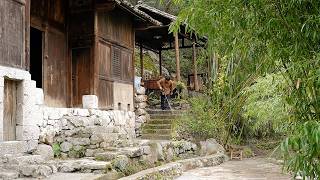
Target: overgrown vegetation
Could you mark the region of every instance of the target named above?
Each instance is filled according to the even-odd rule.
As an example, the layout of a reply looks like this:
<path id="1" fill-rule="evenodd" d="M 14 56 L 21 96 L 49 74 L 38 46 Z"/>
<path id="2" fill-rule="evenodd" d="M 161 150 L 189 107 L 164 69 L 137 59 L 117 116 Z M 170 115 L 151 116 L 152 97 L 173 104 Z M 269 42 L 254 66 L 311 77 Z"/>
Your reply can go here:
<path id="1" fill-rule="evenodd" d="M 61 155 L 61 148 L 59 143 L 54 143 L 52 146 L 53 151 L 54 155 L 54 157 L 60 157 Z"/>
<path id="2" fill-rule="evenodd" d="M 211 85 L 207 93 L 207 98 L 200 103 L 193 104 L 192 112 L 195 112 L 194 118 L 204 125 L 214 123 L 219 124 L 220 138 L 225 144 L 230 141 L 242 141 L 249 132 L 245 132 L 247 126 L 253 134 L 262 132 L 267 128 L 268 132 L 262 136 L 278 133 L 283 133 L 288 137 L 282 144 L 282 150 L 287 170 L 300 174 L 305 178 L 309 177 L 317 179 L 320 175 L 319 166 L 320 157 L 317 148 L 319 148 L 320 126 L 320 18 L 319 10 L 320 1 L 314 0 L 280 0 L 276 1 L 256 0 L 235 0 L 231 1 L 219 0 L 203 0 L 195 1 L 175 0 L 182 7 L 177 20 L 171 27 L 173 31 L 179 31 L 180 24 L 188 23 L 187 31 L 196 30 L 198 35 L 206 36 L 208 40 L 207 49 L 207 59 L 211 67 L 210 71 Z M 197 133 L 197 124 L 191 126 Z M 206 116 L 199 115 L 202 108 Z M 211 127 L 214 135 L 217 128 Z M 291 126 L 295 131 L 287 131 Z M 271 77 L 277 81 L 270 81 Z"/>

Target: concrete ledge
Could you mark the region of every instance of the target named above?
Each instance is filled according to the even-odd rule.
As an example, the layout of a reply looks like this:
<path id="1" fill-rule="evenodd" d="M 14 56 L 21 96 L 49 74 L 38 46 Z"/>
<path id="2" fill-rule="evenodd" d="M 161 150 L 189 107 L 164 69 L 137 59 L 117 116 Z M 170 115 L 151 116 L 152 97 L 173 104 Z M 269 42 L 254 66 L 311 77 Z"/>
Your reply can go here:
<path id="1" fill-rule="evenodd" d="M 179 176 L 185 171 L 197 168 L 205 167 L 214 166 L 218 165 L 228 160 L 228 158 L 226 155 L 218 153 L 213 155 L 182 160 L 166 164 L 165 165 L 149 169 L 139 172 L 130 176 L 124 177 L 120 179 L 123 180 L 131 180 L 136 179 L 140 180 L 144 179 L 171 178 L 173 178 Z"/>

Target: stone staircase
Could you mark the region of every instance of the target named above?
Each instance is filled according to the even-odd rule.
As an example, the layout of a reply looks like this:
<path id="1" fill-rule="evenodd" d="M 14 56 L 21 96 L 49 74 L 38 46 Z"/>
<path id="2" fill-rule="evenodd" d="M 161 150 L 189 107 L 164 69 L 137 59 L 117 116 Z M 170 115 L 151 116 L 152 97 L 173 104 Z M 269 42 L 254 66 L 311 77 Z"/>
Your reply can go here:
<path id="1" fill-rule="evenodd" d="M 175 119 L 182 115 L 184 111 L 180 111 L 160 110 L 150 110 L 146 111 L 150 114 L 150 120 L 149 120 L 143 125 L 141 138 L 143 139 L 158 140 L 170 140 L 172 137 L 172 126 Z"/>

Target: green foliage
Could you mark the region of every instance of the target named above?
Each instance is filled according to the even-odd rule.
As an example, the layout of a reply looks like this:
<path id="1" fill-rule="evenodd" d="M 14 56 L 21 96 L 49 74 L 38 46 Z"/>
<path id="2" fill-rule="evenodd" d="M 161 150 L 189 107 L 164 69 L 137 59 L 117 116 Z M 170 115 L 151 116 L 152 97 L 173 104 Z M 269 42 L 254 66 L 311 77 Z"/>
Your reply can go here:
<path id="1" fill-rule="evenodd" d="M 183 82 L 179 81 L 177 82 L 176 83 L 176 89 L 179 91 L 187 89 L 187 87 Z"/>
<path id="2" fill-rule="evenodd" d="M 53 151 L 54 155 L 54 157 L 60 157 L 61 155 L 61 148 L 59 143 L 54 143 L 52 146 Z"/>
<path id="3" fill-rule="evenodd" d="M 219 119 L 218 119 L 216 115 L 216 111 L 214 111 L 214 105 L 206 98 L 194 98 L 189 100 L 192 108 L 186 115 L 182 116 L 182 118 L 177 120 L 175 125 L 175 129 L 179 134 L 179 136 L 191 136 L 203 140 L 213 137 L 220 141 L 224 139 L 226 134 L 225 127 L 225 123 Z"/>
<path id="4" fill-rule="evenodd" d="M 207 55 L 212 66 L 212 86 L 209 93 L 212 100 L 215 104 L 214 109 L 227 125 L 230 133 L 229 138 L 235 132 L 234 127 L 239 130 L 239 117 L 247 98 L 242 90 L 252 85 L 256 78 L 263 76 L 267 73 L 281 72 L 286 81 L 286 88 L 282 93 L 286 95 L 285 99 L 290 109 L 290 122 L 300 130 L 294 131 L 288 136 L 300 141 L 294 150 L 299 153 L 294 153 L 287 157 L 285 163 L 289 169 L 296 171 L 301 170 L 303 175 L 312 177 L 319 176 L 319 170 L 312 165 L 319 155 L 315 153 L 305 154 L 308 158 L 302 159 L 300 154 L 310 149 L 307 145 L 320 145 L 316 138 L 304 140 L 313 130 L 313 126 L 320 122 L 320 30 L 320 16 L 319 12 L 320 0 L 280 0 L 276 1 L 260 0 L 234 0 L 230 1 L 220 0 L 201 0 L 197 1 L 175 0 L 183 7 L 175 24 L 171 27 L 173 31 L 178 31 L 181 24 L 188 23 L 187 31 L 196 30 L 199 35 L 206 36 L 208 40 L 207 49 Z M 318 122 L 309 124 L 307 129 L 305 122 Z M 266 115 L 258 115 L 263 119 Z"/>
<path id="5" fill-rule="evenodd" d="M 319 167 L 320 159 L 320 123 L 313 121 L 308 121 L 299 129 L 297 134 L 286 139 L 281 145 L 282 152 L 284 152 L 284 157 L 286 161 L 286 167 L 288 171 L 292 171 L 297 173 L 301 175 L 305 179 L 320 179 L 320 165 Z"/>
<path id="6" fill-rule="evenodd" d="M 159 70 L 158 69 L 155 65 L 155 63 L 151 57 L 147 52 L 145 55 L 144 53 L 143 61 L 143 65 L 145 70 L 151 71 L 154 76 L 155 74 L 155 76 L 159 74 Z M 140 52 L 139 50 L 135 50 L 135 67 L 138 71 L 136 73 L 139 77 L 140 75 L 140 70 L 141 66 L 140 61 L 140 56 L 139 52 Z"/>
<path id="7" fill-rule="evenodd" d="M 268 136 L 274 136 L 274 133 L 283 134 L 287 132 L 290 125 L 289 116 L 289 108 L 287 103 L 285 99 L 284 93 L 286 88 L 286 83 L 284 77 L 280 74 L 267 74 L 266 76 L 258 78 L 254 84 L 244 89 L 245 93 L 248 97 L 244 105 L 244 110 L 243 115 L 246 120 L 247 126 L 253 134 L 257 135 Z"/>

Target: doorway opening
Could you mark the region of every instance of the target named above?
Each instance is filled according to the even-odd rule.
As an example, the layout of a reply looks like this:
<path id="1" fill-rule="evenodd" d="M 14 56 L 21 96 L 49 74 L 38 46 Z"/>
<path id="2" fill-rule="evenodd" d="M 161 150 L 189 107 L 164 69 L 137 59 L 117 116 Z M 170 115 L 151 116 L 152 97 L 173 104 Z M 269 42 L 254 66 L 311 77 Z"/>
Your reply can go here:
<path id="1" fill-rule="evenodd" d="M 39 88 L 43 88 L 43 32 L 35 28 L 31 27 L 30 28 L 30 69 L 31 79 L 35 81 L 36 81 L 36 87 Z"/>

